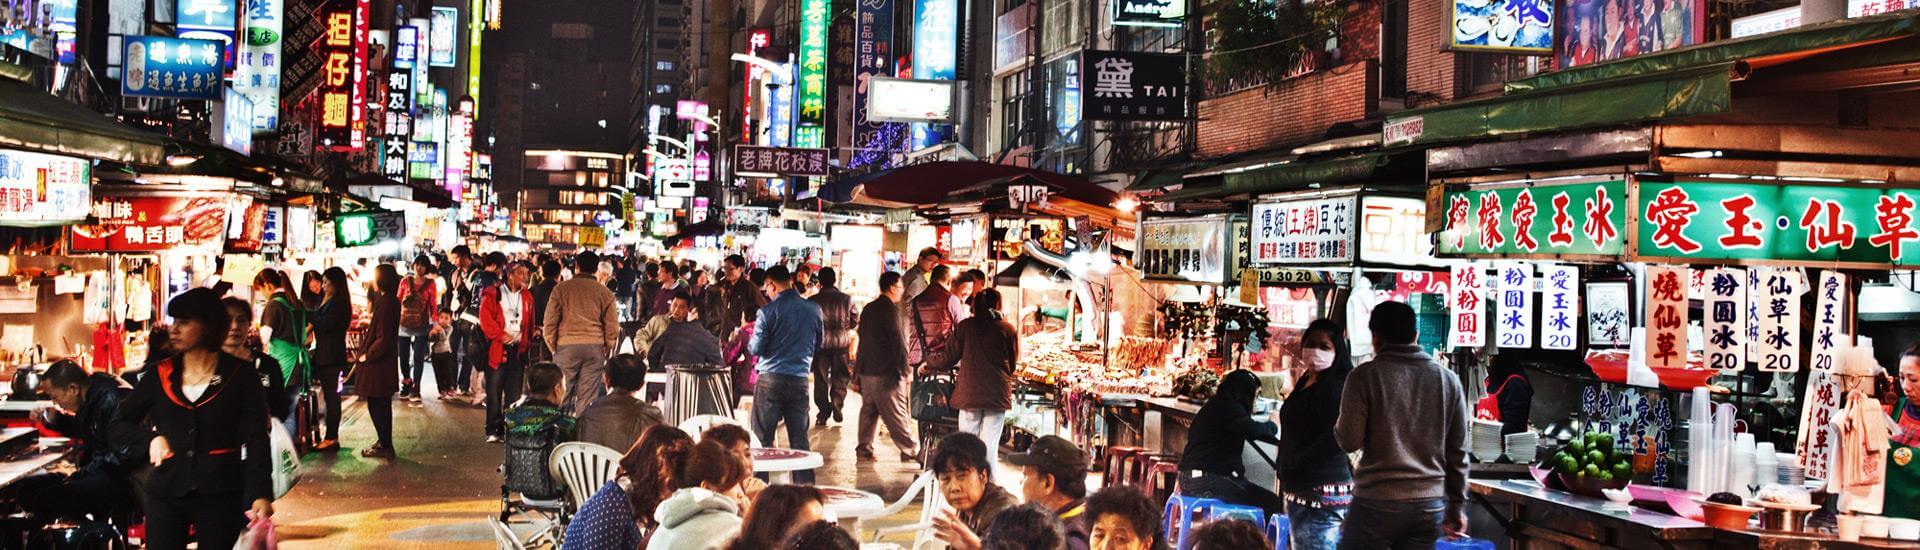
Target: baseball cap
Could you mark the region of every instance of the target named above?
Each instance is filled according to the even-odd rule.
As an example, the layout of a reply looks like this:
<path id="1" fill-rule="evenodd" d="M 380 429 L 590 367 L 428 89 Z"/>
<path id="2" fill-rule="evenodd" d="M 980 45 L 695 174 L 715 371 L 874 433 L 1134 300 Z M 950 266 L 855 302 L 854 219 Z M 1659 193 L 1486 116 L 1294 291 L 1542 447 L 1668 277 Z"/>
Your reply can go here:
<path id="1" fill-rule="evenodd" d="M 1006 456 L 1007 461 L 1018 466 L 1032 466 L 1049 469 L 1085 471 L 1091 466 L 1088 454 L 1069 441 L 1058 436 L 1049 435 L 1039 438 L 1033 442 L 1025 453 L 1013 453 Z"/>

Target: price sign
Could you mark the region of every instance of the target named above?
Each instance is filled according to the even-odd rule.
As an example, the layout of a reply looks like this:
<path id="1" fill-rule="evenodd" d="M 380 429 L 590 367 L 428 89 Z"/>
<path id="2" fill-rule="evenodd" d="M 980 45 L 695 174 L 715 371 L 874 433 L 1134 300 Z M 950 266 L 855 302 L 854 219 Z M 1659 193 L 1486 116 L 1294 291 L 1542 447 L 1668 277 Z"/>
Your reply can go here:
<path id="1" fill-rule="evenodd" d="M 1574 350 L 1578 344 L 1577 332 L 1580 309 L 1577 291 L 1579 284 L 1578 267 L 1563 265 L 1542 266 L 1541 319 L 1541 348 L 1552 350 Z"/>
<path id="2" fill-rule="evenodd" d="M 1451 308 L 1452 318 L 1449 343 L 1449 348 L 1475 348 L 1485 345 L 1484 307 L 1483 300 L 1485 288 L 1483 269 L 1479 262 L 1470 262 L 1464 265 L 1454 267 L 1451 272 L 1452 289 L 1448 304 Z"/>
<path id="3" fill-rule="evenodd" d="M 1497 316 L 1496 343 L 1499 348 L 1532 348 L 1534 332 L 1533 275 L 1531 265 L 1524 263 L 1508 263 L 1497 269 L 1499 305 Z"/>
<path id="4" fill-rule="evenodd" d="M 1752 292 L 1759 297 L 1759 335 L 1754 344 L 1757 349 L 1759 369 L 1769 372 L 1792 372 L 1800 370 L 1800 309 L 1799 298 L 1804 286 L 1801 273 L 1796 270 L 1784 268 L 1755 268 L 1761 283 Z"/>
<path id="5" fill-rule="evenodd" d="M 1810 365 L 1814 371 L 1831 372 L 1838 366 L 1842 351 L 1853 346 L 1853 340 L 1845 325 L 1847 299 L 1849 295 L 1847 275 L 1834 270 L 1826 270 L 1821 274 L 1816 296 L 1816 303 L 1813 333 L 1811 340 Z"/>
<path id="6" fill-rule="evenodd" d="M 1746 349 L 1748 340 L 1747 273 L 1740 268 L 1716 268 L 1706 272 L 1705 293 L 1703 297 L 1704 335 L 1704 350 L 1707 367 L 1723 371 L 1738 371 L 1746 364 Z"/>

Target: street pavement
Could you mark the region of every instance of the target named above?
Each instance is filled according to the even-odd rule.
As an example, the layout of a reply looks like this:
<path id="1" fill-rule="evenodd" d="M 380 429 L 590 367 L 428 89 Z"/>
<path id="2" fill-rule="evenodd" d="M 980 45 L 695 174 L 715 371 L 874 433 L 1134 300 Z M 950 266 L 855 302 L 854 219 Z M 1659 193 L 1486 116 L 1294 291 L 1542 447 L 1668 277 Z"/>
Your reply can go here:
<path id="1" fill-rule="evenodd" d="M 481 408 L 456 401 L 440 401 L 429 392 L 420 408 L 395 403 L 394 441 L 399 458 L 391 460 L 361 458 L 359 450 L 372 443 L 375 435 L 364 405 L 355 400 L 346 405 L 342 429 L 342 449 L 337 453 L 310 453 L 303 458 L 303 477 L 291 493 L 276 503 L 276 521 L 281 547 L 291 550 L 349 548 L 405 549 L 410 548 L 493 548 L 495 543 L 486 519 L 500 511 L 500 467 L 504 448 L 484 441 Z M 918 464 L 901 462 L 882 432 L 876 445 L 878 461 L 862 462 L 855 460 L 853 413 L 858 410 L 858 394 L 848 396 L 847 422 L 812 428 L 813 449 L 822 453 L 826 465 L 816 473 L 818 484 L 853 487 L 878 494 L 889 502 L 898 499 L 919 472 Z M 888 518 L 869 518 L 861 523 L 862 531 L 911 523 L 920 517 L 917 503 Z M 997 476 L 1004 487 L 1018 494 L 1020 473 L 1002 463 Z"/>

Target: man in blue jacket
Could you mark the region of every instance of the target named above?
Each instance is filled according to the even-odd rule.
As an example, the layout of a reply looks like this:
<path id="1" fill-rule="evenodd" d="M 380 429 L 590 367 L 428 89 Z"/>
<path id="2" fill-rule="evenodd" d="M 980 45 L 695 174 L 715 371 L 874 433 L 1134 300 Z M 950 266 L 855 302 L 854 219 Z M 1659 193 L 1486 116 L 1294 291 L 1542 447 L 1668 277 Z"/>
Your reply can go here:
<path id="1" fill-rule="evenodd" d="M 774 266 L 767 271 L 767 289 L 774 298 L 759 310 L 756 328 L 749 343 L 749 351 L 758 358 L 751 420 L 754 431 L 763 445 L 773 447 L 775 431 L 783 421 L 786 425 L 790 448 L 810 451 L 808 438 L 809 420 L 809 377 L 813 360 L 823 341 L 823 325 L 821 309 L 794 290 L 792 274 L 783 266 Z M 803 484 L 813 483 L 812 471 L 796 472 L 794 481 Z"/>

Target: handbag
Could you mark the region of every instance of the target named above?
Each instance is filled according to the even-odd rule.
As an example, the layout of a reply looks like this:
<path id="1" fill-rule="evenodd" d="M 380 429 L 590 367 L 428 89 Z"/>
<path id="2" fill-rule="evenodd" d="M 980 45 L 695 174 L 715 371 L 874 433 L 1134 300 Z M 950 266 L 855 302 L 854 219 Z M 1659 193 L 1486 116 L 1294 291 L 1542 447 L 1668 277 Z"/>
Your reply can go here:
<path id="1" fill-rule="evenodd" d="M 917 420 L 924 422 L 936 422 L 949 419 L 957 418 L 959 411 L 951 406 L 951 397 L 955 387 L 953 379 L 945 374 L 916 378 L 912 383 L 910 389 L 910 414 Z"/>
<path id="2" fill-rule="evenodd" d="M 273 493 L 276 499 L 286 496 L 302 477 L 303 471 L 296 445 L 283 423 L 269 421 L 269 455 L 273 460 L 271 470 Z"/>

